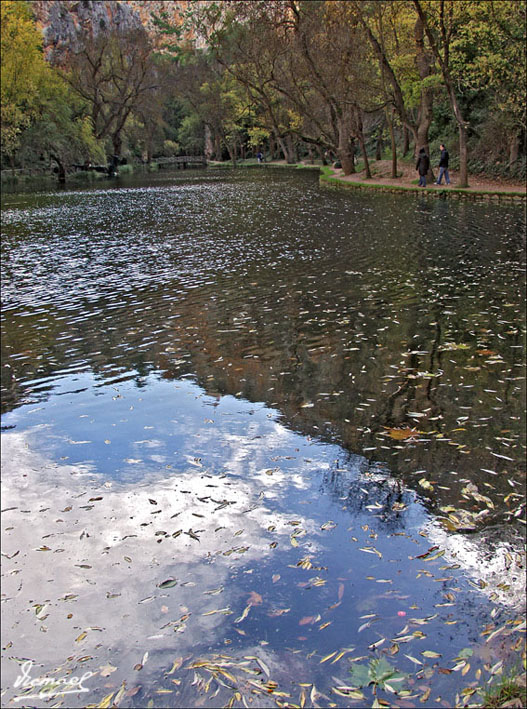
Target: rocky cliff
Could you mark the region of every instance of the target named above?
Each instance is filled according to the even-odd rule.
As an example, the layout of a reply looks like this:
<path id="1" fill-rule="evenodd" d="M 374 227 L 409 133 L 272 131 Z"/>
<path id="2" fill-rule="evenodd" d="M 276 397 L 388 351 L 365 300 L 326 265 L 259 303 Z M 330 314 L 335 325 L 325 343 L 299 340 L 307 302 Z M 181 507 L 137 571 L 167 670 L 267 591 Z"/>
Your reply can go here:
<path id="1" fill-rule="evenodd" d="M 58 59 L 67 48 L 77 52 L 81 47 L 82 38 L 89 37 L 91 38 L 108 31 L 126 32 L 144 27 L 150 35 L 154 33 L 155 26 L 151 15 L 166 13 L 169 19 L 177 24 L 181 23 L 181 16 L 188 4 L 187 0 L 78 0 L 32 0 L 31 6 L 38 25 L 43 35 L 43 42 L 46 54 L 49 59 Z"/>

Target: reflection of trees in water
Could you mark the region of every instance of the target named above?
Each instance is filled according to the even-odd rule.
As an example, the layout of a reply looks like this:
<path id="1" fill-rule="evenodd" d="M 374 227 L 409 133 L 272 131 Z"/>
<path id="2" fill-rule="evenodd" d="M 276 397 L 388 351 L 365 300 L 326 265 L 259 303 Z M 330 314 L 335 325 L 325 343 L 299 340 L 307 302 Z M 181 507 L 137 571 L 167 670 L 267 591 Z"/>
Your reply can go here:
<path id="1" fill-rule="evenodd" d="M 476 324 L 492 327 L 501 342 L 493 345 L 502 360 L 485 366 L 485 358 L 477 354 L 477 337 L 470 335 L 472 351 L 445 351 L 442 347 L 446 341 L 464 342 L 459 322 L 466 320 L 465 330 L 473 326 L 475 301 L 463 284 L 456 290 L 455 274 L 419 262 L 419 273 L 399 264 L 389 281 L 386 273 L 373 270 L 366 274 L 322 272 L 304 277 L 296 267 L 262 273 L 247 278 L 219 276 L 216 282 L 185 293 L 164 286 L 131 292 L 116 308 L 104 300 L 84 303 L 81 313 L 51 306 L 21 318 L 16 311 L 5 311 L 2 342 L 2 367 L 3 405 L 8 410 L 26 402 L 46 399 L 53 387 L 54 372 L 90 370 L 100 386 L 133 378 L 140 387 L 152 372 L 171 381 L 191 374 L 209 395 L 236 395 L 254 402 L 263 402 L 282 413 L 280 422 L 292 430 L 343 446 L 347 449 L 386 462 L 393 475 L 404 476 L 422 468 L 437 477 L 432 497 L 440 504 L 459 504 L 459 478 L 487 468 L 501 473 L 509 465 L 490 455 L 494 450 L 515 458 L 518 454 L 522 414 L 519 369 L 512 369 L 522 361 L 518 334 L 509 332 L 510 323 L 500 324 L 482 314 Z M 416 441 L 392 439 L 386 429 L 411 426 L 425 432 Z M 506 475 L 490 477 L 488 482 L 505 493 Z M 508 448 L 497 449 L 499 436 L 509 438 Z M 443 315 L 450 303 L 456 310 L 456 319 Z M 408 279 L 402 285 L 394 280 L 396 275 Z M 420 419 L 411 418 L 412 411 L 424 415 Z M 443 433 L 443 441 L 428 432 Z M 466 426 L 458 417 L 471 419 Z"/>
<path id="2" fill-rule="evenodd" d="M 341 508 L 345 508 L 349 512 L 351 517 L 366 517 L 369 525 L 372 529 L 381 528 L 384 533 L 392 533 L 406 528 L 408 523 L 406 510 L 415 497 L 406 489 L 402 481 L 390 475 L 387 466 L 381 463 L 370 463 L 365 459 L 358 456 L 350 456 L 343 467 L 335 467 L 324 473 L 321 485 L 323 491 L 335 500 Z"/>

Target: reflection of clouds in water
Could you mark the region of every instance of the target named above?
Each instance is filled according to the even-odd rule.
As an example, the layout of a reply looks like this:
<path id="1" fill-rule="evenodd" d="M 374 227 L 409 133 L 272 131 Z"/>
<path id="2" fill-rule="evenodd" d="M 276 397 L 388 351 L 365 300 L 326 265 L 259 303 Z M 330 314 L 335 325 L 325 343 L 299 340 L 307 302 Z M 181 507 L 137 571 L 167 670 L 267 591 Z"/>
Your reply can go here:
<path id="1" fill-rule="evenodd" d="M 110 660 L 126 678 L 146 650 L 162 653 L 190 653 L 202 643 L 216 644 L 227 617 L 239 615 L 247 601 L 229 578 L 240 572 L 245 573 L 271 553 L 270 543 L 292 533 L 284 516 L 265 505 L 266 490 L 238 477 L 214 476 L 199 468 L 162 478 L 158 473 L 149 473 L 134 487 L 101 480 L 88 466 L 58 465 L 31 450 L 29 434 L 11 433 L 4 436 L 2 451 L 4 487 L 3 506 L 17 508 L 4 512 L 4 550 L 9 557 L 4 564 L 4 603 L 3 644 L 11 642 L 10 655 L 35 659 L 46 674 L 68 657 L 91 656 L 84 667 L 92 670 Z M 7 662 L 5 686 L 11 686 L 19 666 Z M 158 585 L 171 578 L 177 585 L 161 590 Z M 221 611 L 205 616 L 208 611 Z"/>
<path id="2" fill-rule="evenodd" d="M 181 472 L 173 468 L 140 462 L 129 466 L 141 475 L 132 486 L 115 479 L 106 463 L 107 477 L 90 466 L 59 463 L 32 450 L 34 440 L 49 441 L 50 430 L 7 433 L 2 448 L 4 489 L 3 507 L 18 507 L 4 513 L 4 573 L 4 620 L 1 636 L 10 656 L 34 658 L 41 665 L 40 674 L 48 674 L 68 657 L 65 667 L 94 671 L 109 662 L 117 668 L 111 681 L 156 687 L 176 657 L 194 658 L 224 651 L 238 657 L 249 652 L 243 643 L 255 643 L 255 634 L 278 629 L 251 607 L 246 621 L 235 622 L 248 606 L 250 590 L 265 592 L 260 586 L 263 568 L 268 561 L 270 574 L 279 566 L 285 579 L 292 534 L 305 531 L 298 557 L 317 553 L 314 565 L 330 563 L 332 570 L 316 601 L 312 590 L 299 594 L 297 585 L 279 587 L 265 598 L 274 609 L 291 608 L 291 616 L 284 615 L 284 638 L 304 614 L 323 612 L 339 589 L 331 574 L 349 574 L 348 565 L 353 564 L 353 583 L 343 579 L 352 610 L 386 613 L 393 599 L 408 597 L 404 578 L 394 575 L 423 549 L 404 537 L 423 529 L 423 509 L 415 495 L 384 470 L 356 455 L 339 468 L 336 448 L 314 445 L 264 415 L 252 418 L 245 435 L 233 434 L 228 420 L 207 430 L 202 457 L 197 456 L 189 419 L 178 423 L 178 450 L 184 461 Z M 393 592 L 374 595 L 359 581 L 365 575 L 370 586 L 388 573 L 387 561 L 395 584 Z M 350 517 L 359 552 L 339 553 L 344 524 Z M 176 705 L 192 705 L 192 678 L 189 670 Z M 477 581 L 483 575 L 460 550 L 455 561 Z M 368 644 L 379 636 L 358 636 L 352 619 L 345 642 Z M 141 449 L 159 451 L 159 438 L 137 439 L 134 457 Z M 5 663 L 5 687 L 11 687 L 19 668 L 14 661 Z M 326 668 L 316 660 L 308 664 L 304 655 L 305 666 L 288 680 Z M 436 543 L 447 549 L 453 534 L 436 541 L 431 532 L 425 544 Z M 317 502 L 309 518 L 300 513 L 298 504 Z M 334 532 L 320 524 L 334 515 L 338 523 Z M 421 582 L 432 602 L 434 592 L 423 575 Z M 92 685 L 102 692 L 103 678 L 93 678 Z M 268 661 L 280 666 L 280 649 Z M 381 548 L 383 561 L 371 550 L 371 544 Z M 240 640 L 235 631 L 247 629 L 247 635 Z M 291 653 L 282 659 L 282 664 L 291 663 Z M 353 594 L 364 596 L 358 604 Z M 221 465 L 216 461 L 221 448 Z M 148 650 L 148 662 L 141 661 Z"/>
<path id="3" fill-rule="evenodd" d="M 466 534 L 448 532 L 434 519 L 425 529 L 429 540 L 445 551 L 445 562 L 459 565 L 475 581 L 480 591 L 503 605 L 520 610 L 525 608 L 526 601 L 525 588 L 525 578 L 526 556 L 519 533 L 511 527 L 503 525 L 483 530 L 470 536 Z"/>

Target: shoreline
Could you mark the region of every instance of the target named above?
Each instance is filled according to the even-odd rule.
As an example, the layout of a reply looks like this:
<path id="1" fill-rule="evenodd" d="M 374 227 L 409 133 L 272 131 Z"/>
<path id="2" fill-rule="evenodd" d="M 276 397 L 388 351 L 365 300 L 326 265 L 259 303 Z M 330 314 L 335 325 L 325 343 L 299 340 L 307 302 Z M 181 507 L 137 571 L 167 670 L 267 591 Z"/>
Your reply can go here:
<path id="1" fill-rule="evenodd" d="M 423 188 L 418 186 L 413 165 L 401 162 L 398 165 L 398 178 L 391 178 L 391 160 L 372 161 L 370 167 L 373 177 L 369 179 L 364 176 L 364 168 L 346 176 L 340 168 L 302 161 L 297 163 L 288 163 L 284 160 L 264 162 L 262 165 L 251 161 L 241 162 L 233 167 L 230 161 L 220 162 L 210 161 L 207 169 L 266 168 L 284 168 L 306 170 L 318 170 L 320 184 L 335 188 L 350 188 L 388 192 L 422 193 L 428 196 L 450 197 L 456 199 L 484 199 L 492 201 L 523 202 L 527 199 L 527 185 L 475 175 L 470 176 L 470 183 L 467 188 L 456 187 L 457 171 L 450 170 L 452 184 L 448 186 L 444 184 L 438 186 L 433 183 Z M 10 192 L 10 188 L 36 186 L 43 183 L 56 183 L 55 175 L 24 175 L 4 177 L 2 181 L 2 191 Z M 75 173 L 70 175 L 67 183 L 74 187 L 79 187 L 103 181 L 108 176 L 97 173 Z M 128 174 L 138 172 L 158 172 L 158 166 L 154 163 L 147 169 L 128 169 Z"/>
<path id="2" fill-rule="evenodd" d="M 327 185 L 360 189 L 374 189 L 386 192 L 424 193 L 428 196 L 476 199 L 490 199 L 512 201 L 524 201 L 527 197 L 527 192 L 525 188 L 521 189 L 520 185 L 500 185 L 493 181 L 481 179 L 477 177 L 472 178 L 473 184 L 465 188 L 456 187 L 455 182 L 451 185 L 439 185 L 431 184 L 425 187 L 421 187 L 408 182 L 408 172 L 396 178 L 386 177 L 382 175 L 376 176 L 366 180 L 360 172 L 345 176 L 341 170 L 326 166 L 321 166 L 320 182 Z M 456 175 L 453 171 L 452 176 L 454 180 Z"/>
<path id="3" fill-rule="evenodd" d="M 429 196 L 434 196 L 458 198 L 500 200 L 516 202 L 523 201 L 527 198 L 527 187 L 517 183 L 503 183 L 499 180 L 474 175 L 470 177 L 471 184 L 466 188 L 456 187 L 457 171 L 450 171 L 452 185 L 448 186 L 444 184 L 438 186 L 431 184 L 424 188 L 418 186 L 412 166 L 404 163 L 398 166 L 399 174 L 397 178 L 391 178 L 386 174 L 391 168 L 391 161 L 380 161 L 372 162 L 371 168 L 374 176 L 370 179 L 365 178 L 363 169 L 349 175 L 344 175 L 342 170 L 328 165 L 312 164 L 304 162 L 289 164 L 284 161 L 273 161 L 262 164 L 239 165 L 239 167 L 261 167 L 318 170 L 320 174 L 320 183 L 329 186 L 339 188 L 370 189 L 387 192 L 423 193 Z"/>

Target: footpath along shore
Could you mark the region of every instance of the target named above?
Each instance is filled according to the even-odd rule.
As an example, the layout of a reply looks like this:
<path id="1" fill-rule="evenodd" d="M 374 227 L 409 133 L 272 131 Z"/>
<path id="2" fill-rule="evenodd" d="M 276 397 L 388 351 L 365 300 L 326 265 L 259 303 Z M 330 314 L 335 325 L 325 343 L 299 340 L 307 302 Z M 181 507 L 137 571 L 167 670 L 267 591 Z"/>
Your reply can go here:
<path id="1" fill-rule="evenodd" d="M 398 178 L 391 178 L 391 161 L 382 161 L 372 161 L 370 167 L 372 178 L 367 180 L 364 170 L 350 175 L 344 175 L 342 169 L 322 167 L 321 181 L 326 183 L 354 188 L 367 189 L 378 189 L 384 191 L 410 191 L 443 196 L 450 196 L 456 198 L 491 199 L 511 201 L 525 200 L 527 196 L 527 188 L 525 183 L 517 183 L 509 181 L 469 175 L 469 186 L 465 188 L 458 187 L 459 175 L 457 171 L 449 170 L 451 186 L 430 184 L 424 188 L 412 183 L 417 180 L 417 173 L 413 167 L 405 163 L 399 163 L 397 167 Z M 433 167 L 436 179 L 439 170 Z"/>

